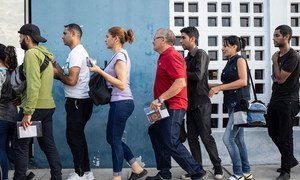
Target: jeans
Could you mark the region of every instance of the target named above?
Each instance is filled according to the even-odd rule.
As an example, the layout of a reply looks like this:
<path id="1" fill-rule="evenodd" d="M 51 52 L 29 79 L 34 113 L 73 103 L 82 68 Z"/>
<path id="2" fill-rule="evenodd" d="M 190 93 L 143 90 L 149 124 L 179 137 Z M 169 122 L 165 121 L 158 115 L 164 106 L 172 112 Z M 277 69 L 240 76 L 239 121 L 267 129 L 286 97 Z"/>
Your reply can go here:
<path id="1" fill-rule="evenodd" d="M 242 176 L 244 172 L 245 173 L 249 173 L 251 170 L 248 159 L 247 150 L 246 145 L 244 139 L 244 130 L 242 127 L 238 127 L 233 125 L 233 117 L 234 107 L 237 103 L 233 103 L 231 104 L 227 104 L 229 118 L 223 138 L 223 141 L 228 151 L 232 161 L 233 167 L 233 172 L 235 175 Z"/>
<path id="2" fill-rule="evenodd" d="M 221 160 L 219 157 L 217 148 L 216 143 L 214 137 L 210 134 L 212 133 L 211 128 L 211 104 L 212 103 L 208 102 L 206 103 L 200 104 L 198 108 L 194 109 L 196 110 L 187 111 L 187 133 L 188 143 L 192 154 L 196 161 L 200 164 L 202 164 L 202 160 L 201 149 L 199 142 L 199 134 L 212 163 L 216 170 L 217 168 L 221 170 Z"/>
<path id="3" fill-rule="evenodd" d="M 126 161 L 130 164 L 134 163 L 136 161 L 131 150 L 130 149 L 122 140 L 122 138 L 126 124 L 127 121 L 134 109 L 134 104 L 133 100 L 122 100 L 120 101 L 110 102 L 110 107 L 106 132 L 106 137 L 107 141 L 110 145 L 112 150 L 113 172 L 114 177 L 115 176 L 120 176 L 121 174 L 123 163 L 123 162 L 124 157 Z"/>
<path id="4" fill-rule="evenodd" d="M 281 167 L 283 171 L 290 173 L 291 165 L 292 167 L 292 162 L 297 160 L 295 159 L 293 152 L 293 120 L 299 111 L 298 102 L 286 101 L 271 101 L 268 106 L 267 119 L 268 131 L 269 135 L 277 147 L 280 152 L 281 156 Z"/>
<path id="5" fill-rule="evenodd" d="M 9 168 L 8 154 L 7 154 L 9 146 L 9 140 L 11 137 L 12 131 L 15 126 L 15 123 L 3 120 L 0 120 L 0 164 L 2 172 L 2 178 L 0 176 L 0 179 L 4 179 L 8 179 L 8 166 Z"/>
<path id="6" fill-rule="evenodd" d="M 181 125 L 185 114 L 185 110 L 181 109 L 182 110 L 173 110 L 168 109 L 170 116 L 164 119 L 157 121 L 149 127 L 149 131 L 148 132 L 151 140 L 155 155 L 156 160 L 157 168 L 160 172 L 159 173 L 162 178 L 169 179 L 171 178 L 171 171 L 170 173 L 171 165 L 171 155 L 177 163 L 188 173 L 192 175 L 192 179 L 202 177 L 205 173 L 202 166 L 196 162 L 196 161 L 185 147 L 180 141 L 179 138 Z"/>
<path id="7" fill-rule="evenodd" d="M 54 112 L 54 109 L 36 109 L 32 117 L 31 121 L 42 121 L 42 137 L 38 137 L 37 139 L 40 147 L 46 156 L 50 167 L 51 180 L 62 180 L 62 172 L 61 174 L 62 167 L 59 154 L 56 147 L 53 136 L 52 125 L 52 116 Z M 12 148 L 14 156 L 15 171 L 13 180 L 26 180 L 26 172 L 28 167 L 29 155 L 29 145 L 32 139 L 33 138 L 27 138 L 17 139 L 16 132 L 12 141 Z M 22 119 L 24 115 L 22 108 L 19 113 L 19 120 L 23 120 Z"/>
<path id="8" fill-rule="evenodd" d="M 88 150 L 84 129 L 86 124 L 90 118 L 92 113 L 93 107 L 93 103 L 89 98 L 85 99 L 66 98 L 65 108 L 67 115 L 67 125 L 66 132 L 67 142 L 71 150 L 73 157 L 74 168 L 76 173 L 80 176 L 83 176 L 84 172 L 90 171 L 89 155 Z"/>

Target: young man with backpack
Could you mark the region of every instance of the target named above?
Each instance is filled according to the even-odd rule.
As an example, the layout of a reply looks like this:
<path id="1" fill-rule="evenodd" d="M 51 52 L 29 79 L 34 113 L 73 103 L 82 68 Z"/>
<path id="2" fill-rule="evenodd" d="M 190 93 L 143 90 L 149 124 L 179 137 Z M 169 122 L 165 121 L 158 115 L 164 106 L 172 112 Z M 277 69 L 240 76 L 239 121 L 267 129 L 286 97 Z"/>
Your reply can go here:
<path id="1" fill-rule="evenodd" d="M 19 29 L 20 37 L 20 42 L 21 48 L 25 50 L 25 53 L 23 66 L 23 72 L 26 78 L 26 87 L 21 96 L 21 106 L 18 119 L 21 123 L 24 129 L 25 129 L 32 125 L 32 121 L 41 121 L 42 125 L 42 136 L 37 138 L 40 147 L 46 156 L 51 170 L 51 179 L 60 180 L 62 179 L 62 172 L 61 174 L 62 167 L 59 154 L 54 141 L 52 129 L 52 116 L 55 110 L 55 104 L 52 95 L 53 77 L 54 77 L 52 64 L 50 62 L 43 72 L 40 71 L 40 67 L 43 63 L 46 56 L 53 60 L 53 54 L 48 51 L 45 47 L 38 45 L 41 42 L 45 43 L 47 40 L 41 36 L 39 28 L 33 24 L 25 24 Z M 26 179 L 26 172 L 28 167 L 29 153 L 29 145 L 32 138 L 21 138 L 19 139 L 15 136 L 12 141 L 12 147 L 14 155 L 15 172 L 14 173 L 14 180 L 22 180 Z"/>

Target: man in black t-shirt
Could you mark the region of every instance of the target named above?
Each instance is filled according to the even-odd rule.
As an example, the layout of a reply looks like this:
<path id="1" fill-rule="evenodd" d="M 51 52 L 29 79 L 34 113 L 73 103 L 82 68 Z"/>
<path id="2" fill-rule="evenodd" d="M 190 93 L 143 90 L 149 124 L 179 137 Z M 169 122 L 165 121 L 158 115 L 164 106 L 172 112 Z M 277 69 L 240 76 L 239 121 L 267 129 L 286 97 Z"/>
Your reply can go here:
<path id="1" fill-rule="evenodd" d="M 274 46 L 279 48 L 279 51 L 275 52 L 272 57 L 273 65 L 273 72 L 272 76 L 273 82 L 271 99 L 268 108 L 268 115 L 267 122 L 269 135 L 281 153 L 281 167 L 277 171 L 281 173 L 276 180 L 285 180 L 290 179 L 290 171 L 292 167 L 296 166 L 298 162 L 293 153 L 293 120 L 299 111 L 299 86 L 300 64 L 300 56 L 295 50 L 291 48 L 289 43 L 292 36 L 292 29 L 286 25 L 281 25 L 276 28 L 273 35 Z"/>

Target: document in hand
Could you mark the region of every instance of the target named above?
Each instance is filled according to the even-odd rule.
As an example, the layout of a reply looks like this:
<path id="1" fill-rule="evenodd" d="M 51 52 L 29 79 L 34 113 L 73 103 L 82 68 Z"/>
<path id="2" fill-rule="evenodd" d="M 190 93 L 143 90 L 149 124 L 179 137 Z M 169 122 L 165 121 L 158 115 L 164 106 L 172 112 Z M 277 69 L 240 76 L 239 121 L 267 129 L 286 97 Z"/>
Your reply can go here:
<path id="1" fill-rule="evenodd" d="M 164 118 L 169 117 L 169 114 L 167 109 L 165 105 L 166 104 L 162 104 L 159 109 L 155 111 L 156 110 L 150 110 L 150 108 L 149 107 L 145 108 L 144 109 L 145 112 L 148 120 L 151 123 L 153 123 Z"/>
<path id="2" fill-rule="evenodd" d="M 41 121 L 32 121 L 32 124 L 28 127 L 25 129 L 23 127 L 20 121 L 18 122 L 17 123 L 17 133 L 18 139 L 23 138 L 40 137 L 42 136 L 42 126 Z"/>

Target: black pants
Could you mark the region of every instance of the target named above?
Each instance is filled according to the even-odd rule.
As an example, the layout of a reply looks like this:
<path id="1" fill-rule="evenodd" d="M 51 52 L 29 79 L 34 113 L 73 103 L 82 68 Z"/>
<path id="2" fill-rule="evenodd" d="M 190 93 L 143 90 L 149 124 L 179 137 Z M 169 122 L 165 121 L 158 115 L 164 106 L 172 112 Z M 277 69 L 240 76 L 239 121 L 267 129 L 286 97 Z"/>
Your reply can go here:
<path id="1" fill-rule="evenodd" d="M 51 171 L 50 170 L 51 176 L 51 180 L 62 180 L 62 172 L 61 174 L 62 167 L 59 154 L 56 147 L 53 136 L 52 118 L 53 112 L 54 114 L 54 109 L 36 109 L 32 117 L 32 121 L 42 121 L 42 137 L 37 138 L 39 145 L 41 149 L 45 154 L 49 164 Z M 14 157 L 15 170 L 14 175 L 14 180 L 26 180 L 26 172 L 28 167 L 29 155 L 28 150 L 29 152 L 29 146 L 31 142 L 32 138 L 27 138 L 17 139 L 16 132 L 12 141 L 12 149 Z M 19 120 L 22 120 L 23 116 L 23 109 L 19 113 Z"/>
<path id="2" fill-rule="evenodd" d="M 290 173 L 290 168 L 291 170 L 292 163 L 295 159 L 293 152 L 293 121 L 295 117 L 299 111 L 299 107 L 298 102 L 286 101 L 271 101 L 269 104 L 267 114 L 267 121 L 268 131 L 269 135 L 277 147 L 280 152 L 281 156 L 281 167 L 283 171 Z"/>
<path id="3" fill-rule="evenodd" d="M 198 106 L 195 110 L 187 111 L 187 133 L 188 143 L 192 154 L 196 161 L 200 164 L 202 164 L 202 160 L 201 149 L 199 142 L 199 134 L 205 147 L 211 161 L 214 167 L 220 169 L 221 167 L 221 160 L 219 157 L 217 148 L 215 140 L 211 134 L 212 133 L 211 128 L 211 104 L 212 103 L 208 102 L 207 103 L 203 103 Z"/>
<path id="4" fill-rule="evenodd" d="M 85 172 L 90 171 L 89 157 L 88 148 L 84 131 L 85 126 L 91 116 L 93 107 L 92 101 L 88 98 L 89 99 L 84 99 L 66 98 L 65 108 L 67 113 L 67 128 L 66 132 L 67 142 L 71 150 L 73 157 L 74 168 L 76 173 L 81 177 Z"/>

